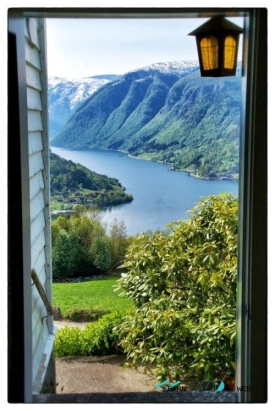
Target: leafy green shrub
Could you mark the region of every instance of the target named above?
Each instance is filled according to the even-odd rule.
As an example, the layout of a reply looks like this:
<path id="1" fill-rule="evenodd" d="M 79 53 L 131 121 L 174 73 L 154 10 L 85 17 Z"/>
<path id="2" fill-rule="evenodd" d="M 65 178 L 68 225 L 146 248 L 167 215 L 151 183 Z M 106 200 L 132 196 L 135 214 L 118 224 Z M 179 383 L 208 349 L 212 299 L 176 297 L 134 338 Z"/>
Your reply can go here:
<path id="1" fill-rule="evenodd" d="M 70 327 L 66 326 L 59 330 L 56 335 L 55 342 L 55 355 L 58 357 L 63 356 L 80 355 L 81 349 L 81 332 L 80 328 L 76 327 Z"/>
<path id="2" fill-rule="evenodd" d="M 105 315 L 95 322 L 87 325 L 83 331 L 77 328 L 67 326 L 57 331 L 55 342 L 55 355 L 58 357 L 78 355 L 88 356 L 89 355 L 103 355 L 117 353 L 122 353 L 122 350 L 118 346 L 122 336 L 122 331 L 118 331 L 118 325 L 122 323 L 126 314 L 121 312 L 113 312 L 113 313 Z"/>
<path id="3" fill-rule="evenodd" d="M 122 353 L 122 351 L 118 346 L 120 339 L 121 332 L 119 332 L 116 328 L 123 320 L 124 315 L 118 312 L 114 312 L 104 316 L 95 323 L 88 324 L 82 335 L 83 339 L 83 343 L 82 348 L 84 355 L 102 355 L 114 353 Z"/>
<path id="4" fill-rule="evenodd" d="M 139 361 L 151 368 L 159 378 L 180 378 L 188 373 L 196 374 L 207 379 L 214 377 L 234 367 L 235 326 L 237 259 L 237 240 L 238 204 L 237 199 L 230 195 L 208 196 L 197 204 L 192 211 L 188 222 L 176 222 L 169 225 L 173 230 L 171 234 L 165 236 L 161 233 L 155 234 L 151 239 L 142 235 L 129 247 L 123 267 L 127 271 L 118 282 L 123 294 L 134 300 L 135 310 L 118 328 L 125 336 L 120 343 L 135 367 Z"/>
<path id="5" fill-rule="evenodd" d="M 96 321 L 101 317 L 106 314 L 110 312 L 111 311 L 105 311 L 97 309 L 85 308 L 72 308 L 70 309 L 69 309 L 64 313 L 63 318 L 65 318 L 69 319 L 73 321 Z"/>

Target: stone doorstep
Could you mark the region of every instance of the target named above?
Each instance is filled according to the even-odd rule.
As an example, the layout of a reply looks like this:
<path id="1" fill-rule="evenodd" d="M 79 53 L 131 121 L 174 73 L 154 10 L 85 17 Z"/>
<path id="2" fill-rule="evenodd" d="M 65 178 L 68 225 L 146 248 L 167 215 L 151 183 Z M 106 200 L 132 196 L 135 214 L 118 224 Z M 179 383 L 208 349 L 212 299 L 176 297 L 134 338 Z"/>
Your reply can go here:
<path id="1" fill-rule="evenodd" d="M 145 392 L 139 393 L 135 392 L 123 393 L 86 393 L 76 394 L 78 393 L 70 394 L 43 394 L 33 395 L 33 403 L 237 403 L 237 392 L 218 392 L 213 400 L 213 392 L 185 392 L 173 391 L 171 392 Z"/>

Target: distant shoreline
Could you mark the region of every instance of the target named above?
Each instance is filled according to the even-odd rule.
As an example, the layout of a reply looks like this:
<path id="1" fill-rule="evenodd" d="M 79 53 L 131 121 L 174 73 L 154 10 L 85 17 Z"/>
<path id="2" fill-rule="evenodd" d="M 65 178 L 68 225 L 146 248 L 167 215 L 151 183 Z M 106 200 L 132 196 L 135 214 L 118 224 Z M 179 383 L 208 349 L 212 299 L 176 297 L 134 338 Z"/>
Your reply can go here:
<path id="1" fill-rule="evenodd" d="M 171 171 L 182 172 L 188 173 L 190 177 L 196 178 L 197 179 L 201 179 L 207 181 L 238 181 L 238 179 L 237 178 L 229 177 L 216 177 L 218 178 L 203 177 L 196 174 L 190 170 L 186 169 L 172 169 L 171 167 Z M 159 160 L 155 160 L 142 158 L 135 156 L 134 156 L 123 150 L 104 149 L 104 150 L 109 151 L 114 151 L 121 152 L 128 155 L 131 158 L 138 160 L 150 161 L 168 165 L 172 166 L 174 164 L 172 163 L 167 163 L 163 161 Z"/>
<path id="2" fill-rule="evenodd" d="M 173 166 L 173 163 L 167 163 L 163 161 L 159 160 L 154 160 L 150 159 L 142 158 L 135 156 L 124 150 L 114 149 L 108 149 L 96 148 L 98 149 L 87 147 L 83 148 L 77 147 L 56 147 L 59 148 L 67 149 L 84 150 L 82 149 L 95 150 L 110 151 L 119 152 L 125 154 L 129 157 L 137 160 L 150 161 L 154 162 L 168 165 Z M 190 177 L 207 181 L 237 181 L 240 179 L 236 178 L 227 176 L 219 176 L 215 178 L 207 177 L 203 177 L 198 175 L 194 173 L 194 171 L 186 169 L 172 169 L 171 167 L 171 171 L 182 172 L 188 173 Z"/>

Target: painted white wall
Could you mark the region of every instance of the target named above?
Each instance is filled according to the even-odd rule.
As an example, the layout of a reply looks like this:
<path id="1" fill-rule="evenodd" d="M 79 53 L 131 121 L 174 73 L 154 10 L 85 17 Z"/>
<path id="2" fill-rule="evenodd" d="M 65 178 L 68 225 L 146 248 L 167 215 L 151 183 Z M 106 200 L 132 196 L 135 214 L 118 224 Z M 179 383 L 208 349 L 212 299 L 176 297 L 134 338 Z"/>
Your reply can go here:
<path id="1" fill-rule="evenodd" d="M 47 108 L 47 80 L 45 59 L 46 55 L 45 27 L 43 19 L 29 18 L 25 20 L 25 51 L 27 108 L 29 167 L 29 190 L 30 212 L 30 237 L 31 241 L 30 248 L 31 268 L 35 270 L 50 302 L 51 302 L 51 266 L 50 249 L 51 245 L 50 226 L 49 157 Z M 32 377 L 33 391 L 38 393 L 41 388 L 54 342 L 52 317 L 48 315 L 46 308 L 35 286 L 32 285 Z"/>

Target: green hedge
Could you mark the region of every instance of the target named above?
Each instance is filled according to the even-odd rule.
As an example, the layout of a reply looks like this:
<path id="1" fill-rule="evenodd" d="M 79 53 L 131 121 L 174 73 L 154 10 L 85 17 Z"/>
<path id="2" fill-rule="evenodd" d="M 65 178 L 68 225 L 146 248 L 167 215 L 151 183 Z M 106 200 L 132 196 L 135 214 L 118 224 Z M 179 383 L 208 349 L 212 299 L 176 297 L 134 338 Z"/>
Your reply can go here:
<path id="1" fill-rule="evenodd" d="M 58 330 L 55 341 L 55 353 L 56 357 L 70 356 L 77 355 L 83 356 L 92 355 L 104 355 L 124 352 L 119 348 L 118 345 L 122 337 L 121 332 L 114 328 L 123 322 L 126 312 L 113 312 L 113 313 L 105 315 L 97 321 L 87 325 L 83 331 L 77 327 L 72 327 L 66 326 Z"/>

